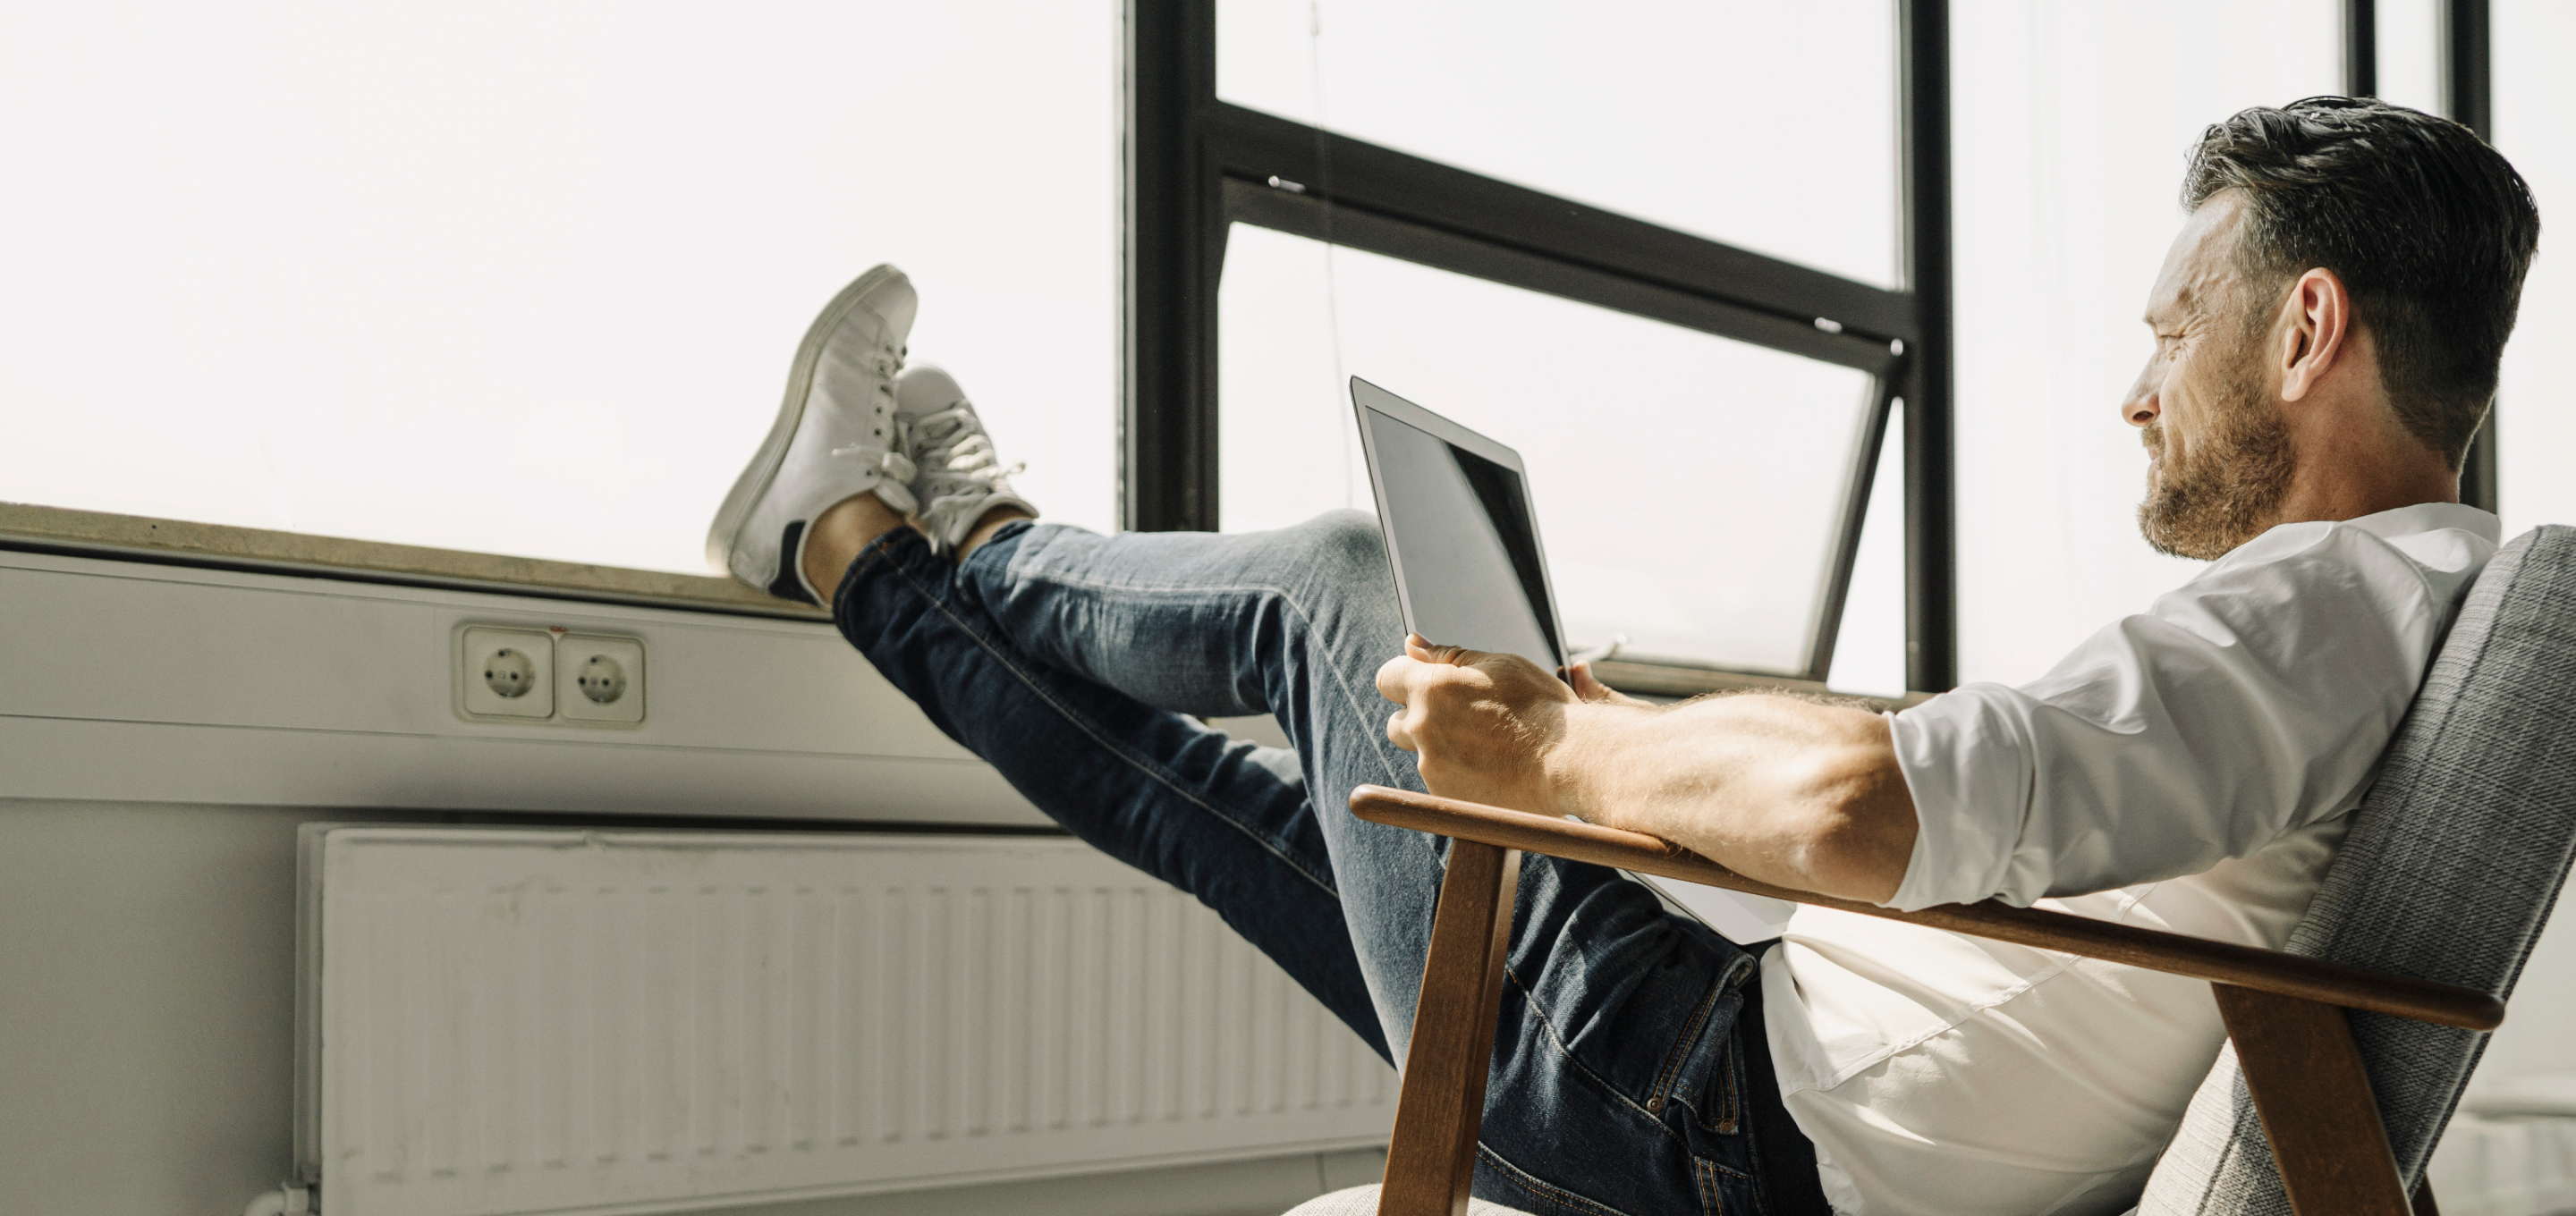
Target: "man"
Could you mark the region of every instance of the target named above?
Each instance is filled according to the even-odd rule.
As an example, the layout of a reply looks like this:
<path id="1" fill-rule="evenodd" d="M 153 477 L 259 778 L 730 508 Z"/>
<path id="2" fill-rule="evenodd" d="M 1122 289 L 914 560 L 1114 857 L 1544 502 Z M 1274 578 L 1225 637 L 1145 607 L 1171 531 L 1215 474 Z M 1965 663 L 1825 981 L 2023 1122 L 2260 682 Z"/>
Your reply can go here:
<path id="1" fill-rule="evenodd" d="M 2186 175 L 2186 222 L 2147 304 L 2157 348 L 2120 412 L 2142 430 L 2152 463 L 2140 522 L 2152 546 L 2214 564 L 2145 613 L 2111 624 L 2033 685 L 1969 685 L 1892 717 L 1816 700 L 1750 694 L 1655 707 L 1615 694 L 1577 667 L 1569 685 L 1525 661 L 1404 639 L 1374 522 L 1345 512 L 1272 534 L 1102 536 L 1033 521 L 956 382 L 932 366 L 899 367 L 915 296 L 891 267 L 865 275 L 829 307 L 801 348 L 778 425 L 718 517 L 709 555 L 749 583 L 832 606 L 841 630 L 942 727 L 1078 836 L 1201 897 L 1390 1059 L 1406 1042 L 1441 867 L 1440 841 L 1354 820 L 1343 799 L 1369 781 L 1655 832 L 1766 882 L 1909 908 L 1990 897 L 2276 948 L 2303 911 L 2460 601 L 2499 539 L 2495 517 L 2457 504 L 2457 468 L 2489 401 L 2539 223 L 2525 186 L 2505 161 L 2458 125 L 2376 102 L 2323 98 L 2242 113 L 2207 131 Z M 2128 1208 L 2224 1036 L 2205 984 L 1826 910 L 1800 910 L 1782 942 L 1745 949 L 1663 909 L 1648 889 L 1597 868 L 1534 856 L 1524 863 L 1476 1192 L 1530 1212 L 2110 1213 Z M 1268 713 L 1280 720 L 1293 752 L 1238 744 L 1189 717 Z"/>

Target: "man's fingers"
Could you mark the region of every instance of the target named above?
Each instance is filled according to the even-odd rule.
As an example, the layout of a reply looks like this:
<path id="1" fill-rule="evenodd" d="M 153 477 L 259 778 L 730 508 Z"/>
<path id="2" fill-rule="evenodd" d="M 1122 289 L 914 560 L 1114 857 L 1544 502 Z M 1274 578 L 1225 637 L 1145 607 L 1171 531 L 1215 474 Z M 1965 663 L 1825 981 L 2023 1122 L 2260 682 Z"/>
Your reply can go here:
<path id="1" fill-rule="evenodd" d="M 1608 690 L 1600 684 L 1593 672 L 1590 661 L 1574 663 L 1567 670 L 1568 682 L 1580 699 L 1587 701 L 1594 701 L 1607 699 Z"/>
<path id="2" fill-rule="evenodd" d="M 1409 704 L 1413 670 L 1420 665 L 1420 660 L 1404 655 L 1400 655 L 1386 661 L 1377 672 L 1376 685 L 1382 697 L 1399 704 Z"/>
<path id="3" fill-rule="evenodd" d="M 1456 646 L 1434 644 L 1416 634 L 1408 634 L 1406 645 L 1407 656 L 1419 662 L 1459 666 L 1470 666 L 1483 657 L 1483 653 Z"/>
<path id="4" fill-rule="evenodd" d="M 1420 750 L 1418 728 L 1428 709 L 1431 686 L 1454 677 L 1455 668 L 1407 656 L 1391 658 L 1378 670 L 1376 683 L 1381 696 L 1399 706 L 1388 720 L 1387 735 L 1390 742 L 1402 750 L 1416 752 Z"/>
<path id="5" fill-rule="evenodd" d="M 1409 752 L 1418 752 L 1409 724 L 1410 710 L 1401 708 L 1389 716 L 1387 727 L 1387 736 L 1390 742 L 1399 749 Z"/>
<path id="6" fill-rule="evenodd" d="M 1376 681 L 1378 690 L 1385 699 L 1404 704 L 1414 704 L 1418 690 L 1443 677 L 1440 668 L 1472 666 L 1475 660 L 1487 656 L 1458 647 L 1434 645 L 1415 635 L 1408 635 L 1405 654 L 1389 659 L 1378 671 Z"/>

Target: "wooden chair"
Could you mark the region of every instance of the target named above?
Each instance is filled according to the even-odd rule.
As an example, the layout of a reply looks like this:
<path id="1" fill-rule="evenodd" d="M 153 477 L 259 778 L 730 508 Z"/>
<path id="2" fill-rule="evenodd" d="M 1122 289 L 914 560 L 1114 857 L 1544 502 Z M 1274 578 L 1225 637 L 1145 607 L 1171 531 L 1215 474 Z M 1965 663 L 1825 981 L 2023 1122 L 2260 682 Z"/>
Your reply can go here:
<path id="1" fill-rule="evenodd" d="M 1656 837 L 1379 787 L 1355 790 L 1351 810 L 1364 819 L 1452 837 L 1377 1212 L 1382 1216 L 1455 1216 L 1466 1211 L 1522 850 L 2200 978 L 2211 983 L 2230 1038 L 2149 1182 L 2140 1212 L 2399 1216 L 2436 1210 L 2420 1174 L 2576 855 L 2576 529 L 2548 527 L 2507 545 L 2480 579 L 2389 752 L 2328 879 L 2285 951 L 2271 951 L 1991 902 L 1907 913 L 1758 884 Z"/>

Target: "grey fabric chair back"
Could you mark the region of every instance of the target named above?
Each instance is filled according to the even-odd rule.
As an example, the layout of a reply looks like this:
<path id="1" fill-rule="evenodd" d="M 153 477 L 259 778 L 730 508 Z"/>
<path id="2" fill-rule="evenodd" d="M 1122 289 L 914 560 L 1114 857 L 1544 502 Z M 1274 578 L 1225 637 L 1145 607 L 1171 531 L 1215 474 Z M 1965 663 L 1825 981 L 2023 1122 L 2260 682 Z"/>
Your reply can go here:
<path id="1" fill-rule="evenodd" d="M 2287 945 L 2291 952 L 2508 995 L 2558 895 L 2576 846 L 2576 529 L 2551 526 L 2526 534 L 2503 548 L 2478 580 L 2382 766 L 2320 893 Z M 2175 1140 L 2158 1163 L 2140 1203 L 2140 1216 L 2192 1213 L 2290 1216 L 2290 1206 L 2231 1045 L 2195 1095 Z M 2398 1164 L 2411 1188 L 2448 1122 L 2488 1035 L 2356 1011 L 2349 1015 Z"/>

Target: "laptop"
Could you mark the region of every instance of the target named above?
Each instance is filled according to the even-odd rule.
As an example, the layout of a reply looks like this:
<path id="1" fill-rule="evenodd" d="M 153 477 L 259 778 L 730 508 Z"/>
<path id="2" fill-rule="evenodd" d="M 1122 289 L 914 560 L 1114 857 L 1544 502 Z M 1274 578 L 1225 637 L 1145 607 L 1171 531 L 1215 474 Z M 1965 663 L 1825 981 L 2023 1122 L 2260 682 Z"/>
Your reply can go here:
<path id="1" fill-rule="evenodd" d="M 1380 525 L 1388 550 L 1404 623 L 1410 631 L 1438 644 L 1519 655 L 1560 674 L 1584 654 L 1569 654 L 1547 568 L 1525 467 L 1517 451 L 1354 375 L 1349 383 Z M 1778 936 L 1793 904 L 1697 885 L 1632 876 L 1728 939 L 1747 945 Z"/>

